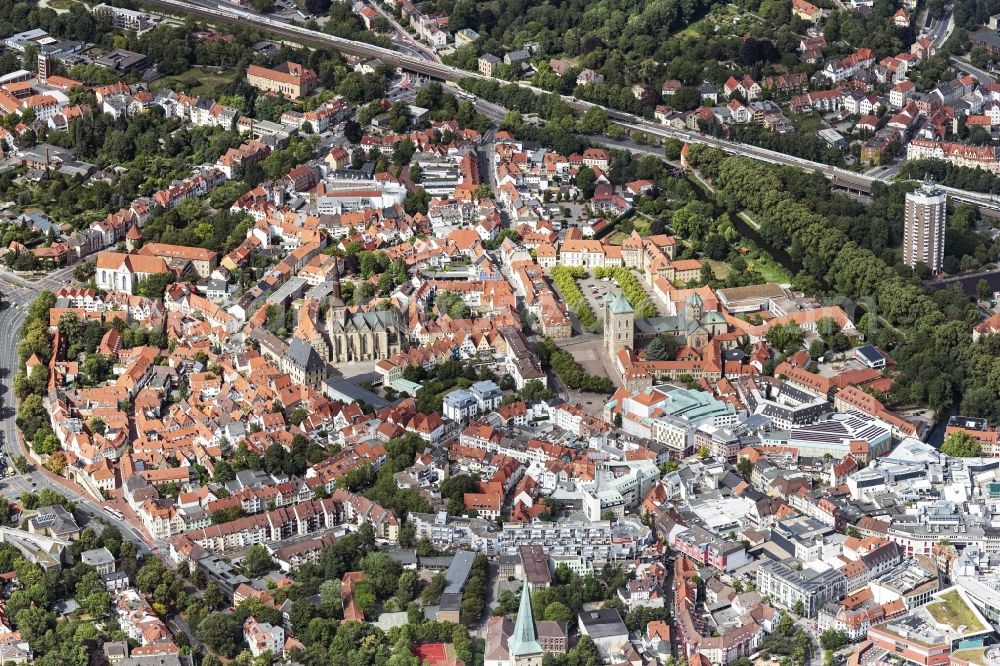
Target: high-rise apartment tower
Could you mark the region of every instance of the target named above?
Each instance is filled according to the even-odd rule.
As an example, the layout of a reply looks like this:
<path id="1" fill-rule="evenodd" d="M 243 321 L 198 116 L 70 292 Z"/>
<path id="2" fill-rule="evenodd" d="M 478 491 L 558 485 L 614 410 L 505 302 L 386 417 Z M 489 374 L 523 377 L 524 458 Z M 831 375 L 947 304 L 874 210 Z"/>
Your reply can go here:
<path id="1" fill-rule="evenodd" d="M 919 189 L 906 195 L 903 248 L 905 264 L 913 268 L 919 261 L 925 263 L 935 274 L 941 272 L 944 253 L 946 205 L 947 197 L 941 188 L 932 183 L 925 182 Z"/>

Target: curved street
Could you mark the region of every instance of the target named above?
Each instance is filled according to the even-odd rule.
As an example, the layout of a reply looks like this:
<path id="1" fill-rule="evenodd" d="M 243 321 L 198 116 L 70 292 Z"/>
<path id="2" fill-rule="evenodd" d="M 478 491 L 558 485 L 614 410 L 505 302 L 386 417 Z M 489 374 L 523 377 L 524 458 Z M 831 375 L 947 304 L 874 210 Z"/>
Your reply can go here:
<path id="1" fill-rule="evenodd" d="M 17 346 L 30 303 L 44 289 L 54 290 L 67 284 L 73 271 L 70 267 L 50 273 L 35 283 L 5 271 L 0 271 L 0 292 L 3 298 L 0 311 L 0 400 L 0 445 L 10 467 L 16 457 L 23 454 L 19 442 L 16 424 L 16 401 L 12 383 L 18 365 Z M 124 537 L 136 543 L 141 553 L 154 552 L 147 539 L 138 529 L 126 521 L 116 518 L 92 498 L 82 493 L 76 485 L 34 465 L 27 474 L 16 473 L 0 481 L 0 494 L 10 499 L 17 499 L 22 492 L 35 492 L 47 488 L 59 493 L 76 503 L 77 511 L 116 527 Z"/>

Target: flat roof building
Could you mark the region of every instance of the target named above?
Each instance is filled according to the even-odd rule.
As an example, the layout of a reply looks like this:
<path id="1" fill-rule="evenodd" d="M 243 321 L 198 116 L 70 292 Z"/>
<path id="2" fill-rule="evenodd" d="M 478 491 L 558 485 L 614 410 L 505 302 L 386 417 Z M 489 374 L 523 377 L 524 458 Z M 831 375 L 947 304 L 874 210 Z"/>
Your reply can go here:
<path id="1" fill-rule="evenodd" d="M 122 49 L 116 49 L 94 61 L 97 65 L 123 73 L 143 68 L 147 65 L 147 57 L 142 54 L 129 51 Z"/>
<path id="2" fill-rule="evenodd" d="M 603 657 L 607 659 L 611 652 L 618 649 L 622 644 L 628 641 L 628 630 L 617 610 L 612 608 L 597 609 L 578 613 L 578 629 L 581 635 L 589 636 L 594 642 Z"/>
<path id="3" fill-rule="evenodd" d="M 942 666 L 949 663 L 950 653 L 960 648 L 965 649 L 983 647 L 993 632 L 993 628 L 960 588 L 952 588 L 935 595 L 930 603 L 902 617 L 869 629 L 868 636 L 876 648 L 883 649 L 916 666 Z"/>

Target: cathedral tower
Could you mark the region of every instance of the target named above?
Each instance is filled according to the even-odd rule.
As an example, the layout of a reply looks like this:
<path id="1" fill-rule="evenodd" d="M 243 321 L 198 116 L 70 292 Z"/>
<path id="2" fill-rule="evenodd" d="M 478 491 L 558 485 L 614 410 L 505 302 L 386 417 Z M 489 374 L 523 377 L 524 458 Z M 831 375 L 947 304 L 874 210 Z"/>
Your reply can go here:
<path id="1" fill-rule="evenodd" d="M 699 322 L 704 312 L 704 302 L 696 292 L 692 293 L 687 302 L 685 308 L 685 315 L 688 322 Z"/>
<path id="2" fill-rule="evenodd" d="M 329 310 L 328 317 L 332 324 L 338 324 L 343 325 L 346 312 L 346 306 L 342 298 L 341 289 L 341 283 L 339 273 L 339 259 L 334 256 L 333 273 L 333 285 L 328 300 Z"/>
<path id="3" fill-rule="evenodd" d="M 616 357 L 618 350 L 627 347 L 633 347 L 635 313 L 633 308 L 626 298 L 620 294 L 616 297 L 611 297 L 610 293 L 605 298 L 604 342 L 607 353 L 612 360 Z"/>

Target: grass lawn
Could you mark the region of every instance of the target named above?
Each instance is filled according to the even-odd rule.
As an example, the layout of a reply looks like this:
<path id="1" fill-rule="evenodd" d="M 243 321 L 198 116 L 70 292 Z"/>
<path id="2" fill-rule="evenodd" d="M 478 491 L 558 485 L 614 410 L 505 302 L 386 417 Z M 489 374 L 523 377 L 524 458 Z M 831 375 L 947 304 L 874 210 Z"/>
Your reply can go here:
<path id="1" fill-rule="evenodd" d="M 47 4 L 50 8 L 55 9 L 69 9 L 72 5 L 77 4 L 84 4 L 75 1 L 77 0 L 50 0 Z"/>
<path id="2" fill-rule="evenodd" d="M 799 114 L 794 116 L 797 130 L 802 133 L 814 133 L 821 129 L 825 129 L 827 126 L 820 117 L 814 114 Z"/>
<path id="3" fill-rule="evenodd" d="M 190 89 L 185 89 L 184 92 L 194 96 L 210 95 L 218 85 L 227 83 L 232 80 L 233 74 L 231 70 L 216 71 L 194 67 L 180 74 L 160 79 L 155 87 L 184 88 L 189 81 L 198 81 L 198 85 Z"/>
<path id="4" fill-rule="evenodd" d="M 770 257 L 762 254 L 748 259 L 748 264 L 760 273 L 766 282 L 783 283 L 790 283 L 792 279 L 792 275 L 783 267 Z"/>
<path id="5" fill-rule="evenodd" d="M 708 259 L 702 259 L 710 265 L 715 275 L 718 279 L 723 280 L 730 274 L 731 270 L 729 265 L 727 262 Z"/>
<path id="6" fill-rule="evenodd" d="M 952 653 L 955 658 L 974 664 L 979 664 L 984 665 L 988 663 L 985 659 L 986 648 L 968 648 Z"/>
<path id="7" fill-rule="evenodd" d="M 632 218 L 633 227 L 642 237 L 646 237 L 650 235 L 651 220 L 643 215 L 637 215 Z"/>
<path id="8" fill-rule="evenodd" d="M 976 616 L 956 590 L 942 594 L 939 601 L 927 605 L 927 610 L 939 624 L 949 626 L 955 630 L 964 624 L 966 633 L 973 633 L 985 629 Z"/>
<path id="9" fill-rule="evenodd" d="M 752 256 L 747 257 L 748 263 L 759 272 L 760 272 L 767 282 L 788 283 L 792 281 L 792 274 L 764 251 L 757 248 Z M 759 230 L 759 224 L 751 217 L 742 211 L 737 214 L 747 225 L 755 229 Z"/>
<path id="10" fill-rule="evenodd" d="M 624 239 L 629 236 L 622 231 L 615 231 L 605 238 L 604 240 L 607 244 L 612 245 L 621 245 Z"/>

